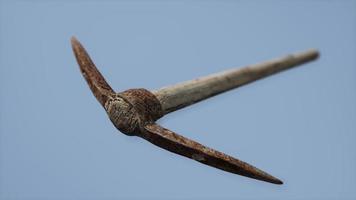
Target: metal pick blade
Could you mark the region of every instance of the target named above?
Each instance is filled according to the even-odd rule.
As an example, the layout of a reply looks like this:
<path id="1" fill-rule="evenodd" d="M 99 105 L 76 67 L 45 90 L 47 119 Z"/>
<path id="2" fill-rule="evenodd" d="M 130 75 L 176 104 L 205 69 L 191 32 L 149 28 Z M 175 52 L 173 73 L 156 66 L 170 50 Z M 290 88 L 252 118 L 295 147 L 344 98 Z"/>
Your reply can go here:
<path id="1" fill-rule="evenodd" d="M 180 135 L 162 127 L 157 124 L 149 124 L 145 126 L 146 132 L 140 136 L 153 144 L 169 151 L 189 158 L 210 166 L 226 171 L 236 174 L 276 184 L 283 184 L 282 181 L 259 169 L 245 162 L 239 160 L 223 153 L 203 145 L 190 139 L 184 137 Z"/>

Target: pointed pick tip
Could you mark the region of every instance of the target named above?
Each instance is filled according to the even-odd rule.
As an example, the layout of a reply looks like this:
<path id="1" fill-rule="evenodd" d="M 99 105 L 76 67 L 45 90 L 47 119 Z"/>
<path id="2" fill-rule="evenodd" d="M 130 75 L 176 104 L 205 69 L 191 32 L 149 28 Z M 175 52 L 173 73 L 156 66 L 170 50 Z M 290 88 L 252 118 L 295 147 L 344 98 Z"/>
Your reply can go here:
<path id="1" fill-rule="evenodd" d="M 72 47 L 74 50 L 78 48 L 83 48 L 81 47 L 82 45 L 81 44 L 75 36 L 72 36 L 70 40 L 71 40 L 71 43 Z"/>
<path id="2" fill-rule="evenodd" d="M 74 36 L 72 36 L 70 40 L 71 40 L 71 44 L 74 45 L 76 43 L 78 43 L 78 41 L 76 37 Z"/>
<path id="3" fill-rule="evenodd" d="M 274 178 L 274 179 L 269 182 L 279 185 L 282 185 L 283 183 L 284 182 L 276 178 Z"/>
<path id="4" fill-rule="evenodd" d="M 282 185 L 283 183 L 284 182 L 266 172 L 259 169 L 253 166 L 246 163 L 245 163 L 244 167 L 242 167 L 244 171 L 243 172 L 239 171 L 238 170 L 237 174 L 245 176 L 259 180 L 271 183 L 278 185 Z M 235 173 L 237 172 L 232 172 Z"/>
<path id="5" fill-rule="evenodd" d="M 275 177 L 268 174 L 260 175 L 262 174 L 255 174 L 251 176 L 246 176 L 248 177 L 263 181 L 268 182 L 273 184 L 282 185 L 283 183 L 284 182 Z"/>
<path id="6" fill-rule="evenodd" d="M 269 174 L 265 174 L 261 176 L 260 174 L 258 175 L 256 174 L 254 178 L 264 181 L 275 184 L 280 185 L 284 184 L 282 183 L 284 182 L 279 179 Z"/>

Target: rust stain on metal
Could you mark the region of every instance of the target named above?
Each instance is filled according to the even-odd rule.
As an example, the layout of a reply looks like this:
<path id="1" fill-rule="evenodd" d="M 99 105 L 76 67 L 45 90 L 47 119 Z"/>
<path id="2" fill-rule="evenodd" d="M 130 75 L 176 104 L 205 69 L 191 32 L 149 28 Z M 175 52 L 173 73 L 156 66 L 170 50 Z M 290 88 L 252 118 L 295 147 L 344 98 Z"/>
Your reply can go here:
<path id="1" fill-rule="evenodd" d="M 198 79 L 185 82 L 153 91 L 149 91 L 143 88 L 135 89 L 130 89 L 119 93 L 115 93 L 98 70 L 83 47 L 76 38 L 72 37 L 71 41 L 73 50 L 81 71 L 94 95 L 100 103 L 105 109 L 110 119 L 116 128 L 126 135 L 134 136 L 138 136 L 148 141 L 157 146 L 172 152 L 192 159 L 204 164 L 232 173 L 276 184 L 283 184 L 282 181 L 259 169 L 247 163 L 191 140 L 158 125 L 154 122 L 166 114 L 226 91 L 279 72 L 315 59 L 319 56 L 317 50 L 311 50 L 291 55 L 278 59 L 239 69 L 230 70 Z"/>

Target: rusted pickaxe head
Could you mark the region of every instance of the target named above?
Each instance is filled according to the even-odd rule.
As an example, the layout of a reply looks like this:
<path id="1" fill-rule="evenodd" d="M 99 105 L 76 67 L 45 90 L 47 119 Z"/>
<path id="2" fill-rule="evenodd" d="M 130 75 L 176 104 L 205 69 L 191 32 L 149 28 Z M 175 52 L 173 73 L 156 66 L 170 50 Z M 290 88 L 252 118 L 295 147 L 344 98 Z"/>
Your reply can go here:
<path id="1" fill-rule="evenodd" d="M 192 159 L 205 164 L 233 173 L 276 184 L 282 184 L 282 181 L 251 165 L 225 154 L 200 144 L 162 127 L 155 123 L 155 121 L 168 113 L 187 106 L 215 95 L 292 67 L 314 59 L 318 57 L 318 53 L 315 49 L 296 54 L 291 55 L 278 59 L 240 69 L 235 69 L 167 87 L 154 91 L 149 91 L 145 89 L 130 89 L 119 93 L 115 93 L 98 70 L 83 47 L 74 36 L 71 40 L 73 50 L 82 73 L 94 95 L 107 112 L 110 119 L 118 130 L 127 135 L 141 137 L 158 146 L 167 150 Z"/>

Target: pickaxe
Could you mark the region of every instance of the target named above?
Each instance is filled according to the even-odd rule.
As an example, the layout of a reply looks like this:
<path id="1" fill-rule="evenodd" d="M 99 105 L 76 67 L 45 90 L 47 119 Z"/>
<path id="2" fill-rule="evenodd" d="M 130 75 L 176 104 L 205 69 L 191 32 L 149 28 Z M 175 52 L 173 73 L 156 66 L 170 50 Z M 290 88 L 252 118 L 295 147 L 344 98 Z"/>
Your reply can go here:
<path id="1" fill-rule="evenodd" d="M 86 51 L 76 38 L 72 37 L 71 41 L 73 50 L 82 74 L 86 80 L 95 97 L 104 108 L 115 127 L 123 133 L 130 136 L 138 136 L 148 141 L 157 146 L 177 154 L 190 158 L 207 165 L 236 174 L 276 184 L 283 184 L 282 181 L 259 169 L 247 163 L 191 140 L 158 125 L 155 121 L 169 113 L 193 104 L 213 96 L 279 72 L 316 59 L 319 55 L 318 51 L 313 49 L 298 53 L 293 54 L 277 59 L 241 68 L 229 70 L 193 80 L 162 88 L 158 90 L 150 91 L 142 88 L 136 89 L 131 89 L 118 93 L 116 93 L 105 80 L 92 61 Z"/>

